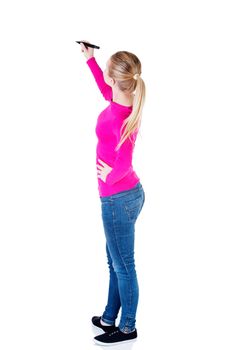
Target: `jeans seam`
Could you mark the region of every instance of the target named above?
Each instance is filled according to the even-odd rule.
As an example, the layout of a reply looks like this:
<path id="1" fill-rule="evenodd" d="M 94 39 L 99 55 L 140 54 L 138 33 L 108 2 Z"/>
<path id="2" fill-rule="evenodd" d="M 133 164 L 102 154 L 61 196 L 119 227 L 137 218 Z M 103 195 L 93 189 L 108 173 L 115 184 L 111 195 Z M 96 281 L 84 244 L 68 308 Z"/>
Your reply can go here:
<path id="1" fill-rule="evenodd" d="M 112 206 L 112 214 L 113 220 L 114 232 L 115 242 L 118 249 L 118 252 L 122 262 L 128 274 L 129 274 L 129 272 L 120 252 L 118 241 L 116 237 L 116 230 L 115 221 L 114 206 Z"/>

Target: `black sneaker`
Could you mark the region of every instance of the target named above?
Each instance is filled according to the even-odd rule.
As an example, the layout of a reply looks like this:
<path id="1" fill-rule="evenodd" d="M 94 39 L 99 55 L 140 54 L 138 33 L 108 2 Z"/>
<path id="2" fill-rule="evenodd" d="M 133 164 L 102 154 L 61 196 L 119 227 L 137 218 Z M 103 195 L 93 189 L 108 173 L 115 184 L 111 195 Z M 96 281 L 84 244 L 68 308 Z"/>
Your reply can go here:
<path id="1" fill-rule="evenodd" d="M 94 316 L 93 318 L 92 316 L 92 321 L 93 325 L 97 327 L 102 329 L 105 332 L 112 332 L 116 330 L 117 328 L 114 323 L 114 325 L 106 326 L 102 325 L 100 321 L 101 320 L 101 316 Z"/>
<path id="2" fill-rule="evenodd" d="M 94 337 L 94 341 L 96 344 L 105 346 L 112 345 L 116 345 L 124 343 L 126 343 L 134 341 L 137 337 L 137 332 L 136 328 L 133 332 L 129 333 L 125 333 L 123 332 L 117 327 L 118 328 L 114 331 L 110 333 L 105 333 L 101 335 Z"/>

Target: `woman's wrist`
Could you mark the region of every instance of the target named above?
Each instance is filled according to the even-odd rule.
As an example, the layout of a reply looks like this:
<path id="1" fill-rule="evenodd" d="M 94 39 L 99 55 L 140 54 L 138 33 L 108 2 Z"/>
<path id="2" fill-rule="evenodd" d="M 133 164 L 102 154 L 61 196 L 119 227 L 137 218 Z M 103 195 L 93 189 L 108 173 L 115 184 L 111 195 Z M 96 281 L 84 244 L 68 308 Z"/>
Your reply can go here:
<path id="1" fill-rule="evenodd" d="M 87 61 L 91 58 L 95 56 L 91 56 L 87 58 Z"/>

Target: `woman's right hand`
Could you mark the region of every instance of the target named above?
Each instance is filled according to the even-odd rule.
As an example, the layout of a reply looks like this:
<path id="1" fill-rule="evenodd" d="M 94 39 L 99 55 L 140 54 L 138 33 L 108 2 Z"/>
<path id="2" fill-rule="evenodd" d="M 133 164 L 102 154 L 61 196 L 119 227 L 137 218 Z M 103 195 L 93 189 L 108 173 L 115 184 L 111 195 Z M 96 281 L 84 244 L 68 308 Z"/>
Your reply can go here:
<path id="1" fill-rule="evenodd" d="M 84 56 L 85 56 L 87 60 L 92 57 L 94 56 L 94 49 L 95 48 L 87 47 L 82 43 L 80 43 L 81 47 L 81 51 L 84 52 Z M 84 42 L 91 43 L 85 40 L 81 40 Z"/>

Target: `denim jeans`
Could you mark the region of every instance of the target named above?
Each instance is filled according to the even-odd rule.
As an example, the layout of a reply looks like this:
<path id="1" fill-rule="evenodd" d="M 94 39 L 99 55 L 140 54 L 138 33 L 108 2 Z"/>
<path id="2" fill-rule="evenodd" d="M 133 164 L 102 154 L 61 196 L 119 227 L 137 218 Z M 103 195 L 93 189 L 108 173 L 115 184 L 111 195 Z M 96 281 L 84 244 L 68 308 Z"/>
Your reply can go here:
<path id="1" fill-rule="evenodd" d="M 134 252 L 135 230 L 135 223 L 142 209 L 145 199 L 145 193 L 139 181 L 136 186 L 129 190 L 123 191 L 113 195 L 101 197 L 102 218 L 106 240 L 106 247 L 107 261 L 109 269 L 109 287 L 107 304 L 101 320 L 109 324 L 114 324 L 121 306 L 121 315 L 120 322 L 118 326 L 121 331 L 127 333 L 131 332 L 135 329 L 136 317 L 136 313 L 139 295 L 139 289 L 135 265 Z"/>

